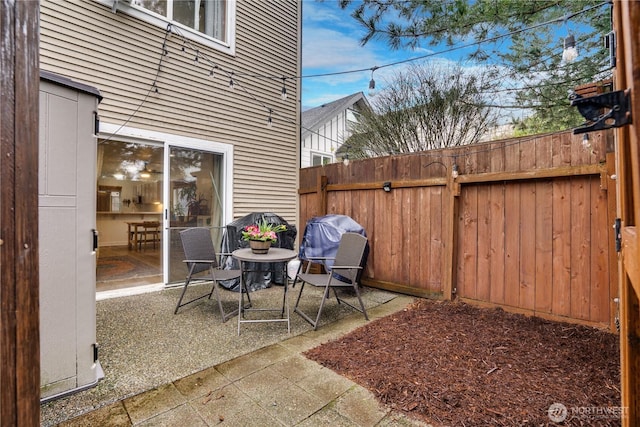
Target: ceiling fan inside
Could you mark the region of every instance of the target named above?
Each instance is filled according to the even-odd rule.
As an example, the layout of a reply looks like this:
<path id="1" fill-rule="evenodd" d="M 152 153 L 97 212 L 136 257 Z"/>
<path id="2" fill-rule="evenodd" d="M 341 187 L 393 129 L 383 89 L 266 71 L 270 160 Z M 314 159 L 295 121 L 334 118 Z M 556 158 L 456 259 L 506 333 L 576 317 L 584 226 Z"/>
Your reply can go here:
<path id="1" fill-rule="evenodd" d="M 163 172 L 160 170 L 150 168 L 148 162 L 143 162 L 144 166 L 142 170 L 140 170 L 139 174 L 141 178 L 147 178 L 151 177 L 152 174 L 160 174 Z"/>

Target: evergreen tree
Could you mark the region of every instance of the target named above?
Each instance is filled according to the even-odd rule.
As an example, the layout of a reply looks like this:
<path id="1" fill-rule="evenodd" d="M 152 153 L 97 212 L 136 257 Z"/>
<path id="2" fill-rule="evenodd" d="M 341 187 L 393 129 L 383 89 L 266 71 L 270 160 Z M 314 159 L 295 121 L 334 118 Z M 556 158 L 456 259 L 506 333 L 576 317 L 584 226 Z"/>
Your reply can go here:
<path id="1" fill-rule="evenodd" d="M 512 82 L 496 91 L 513 94 L 492 99 L 511 99 L 493 106 L 510 112 L 516 106 L 529 112 L 525 119 L 517 121 L 521 133 L 534 133 L 560 130 L 578 126 L 585 121 L 571 105 L 567 96 L 576 86 L 610 78 L 609 50 L 605 47 L 604 36 L 611 31 L 611 5 L 606 2 L 590 0 L 359 0 L 340 0 L 341 7 L 345 8 L 350 4 L 358 4 L 351 15 L 367 30 L 361 41 L 363 45 L 373 39 L 386 40 L 391 48 L 436 46 L 443 42 L 452 49 L 463 45 L 474 46 L 468 58 L 489 66 L 495 80 L 503 83 Z M 562 60 L 563 44 L 571 34 L 574 38 L 579 54 L 573 62 Z"/>

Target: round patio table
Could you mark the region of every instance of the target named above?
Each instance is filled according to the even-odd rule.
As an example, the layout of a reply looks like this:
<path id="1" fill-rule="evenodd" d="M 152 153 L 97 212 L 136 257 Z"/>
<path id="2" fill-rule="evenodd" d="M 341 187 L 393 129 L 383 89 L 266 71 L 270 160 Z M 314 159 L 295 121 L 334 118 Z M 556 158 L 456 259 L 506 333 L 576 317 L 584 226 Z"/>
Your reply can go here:
<path id="1" fill-rule="evenodd" d="M 297 256 L 297 252 L 289 249 L 277 248 L 270 248 L 266 254 L 256 254 L 249 248 L 243 248 L 232 251 L 232 257 L 240 261 L 240 268 L 242 272 L 240 281 L 238 325 L 238 335 L 240 335 L 241 323 L 281 322 L 287 322 L 288 333 L 290 333 L 290 315 L 287 300 L 288 280 L 286 274 L 286 263 Z M 247 308 L 244 307 L 244 293 L 246 292 L 250 302 L 249 290 L 245 282 L 245 275 L 247 271 L 245 267 L 245 263 L 276 263 L 283 262 L 284 268 L 283 303 L 281 308 L 253 308 L 252 304 Z M 256 319 L 245 319 L 244 314 L 251 311 L 280 311 L 280 318 Z"/>

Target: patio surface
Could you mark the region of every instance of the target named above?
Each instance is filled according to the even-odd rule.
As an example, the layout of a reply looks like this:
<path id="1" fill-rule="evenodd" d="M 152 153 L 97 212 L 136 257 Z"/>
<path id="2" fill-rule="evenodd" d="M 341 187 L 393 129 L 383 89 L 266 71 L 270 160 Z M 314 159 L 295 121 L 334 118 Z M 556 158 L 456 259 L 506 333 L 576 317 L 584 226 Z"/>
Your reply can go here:
<path id="1" fill-rule="evenodd" d="M 163 426 L 211 426 L 219 424 L 237 426 L 313 426 L 317 425 L 358 426 L 425 425 L 381 406 L 370 392 L 349 380 L 305 358 L 301 353 L 322 343 L 337 338 L 366 323 L 362 314 L 332 300 L 326 305 L 318 331 L 313 331 L 310 325 L 295 313 L 291 312 L 291 334 L 287 333 L 286 323 L 255 323 L 242 325 L 241 334 L 237 336 L 237 317 L 221 324 L 215 301 L 206 299 L 183 308 L 177 315 L 172 314 L 180 290 L 169 289 L 158 292 L 106 300 L 97 302 L 97 332 L 100 349 L 100 360 L 106 376 L 96 387 L 41 405 L 41 425 L 88 426 Z M 406 307 L 414 298 L 364 287 L 363 299 L 371 320 L 389 315 Z M 282 302 L 282 286 L 275 286 L 251 294 L 254 307 L 274 307 Z M 222 291 L 225 310 L 237 307 L 237 293 Z M 320 294 L 300 304 L 309 308 L 319 302 Z M 191 294 L 203 293 L 206 287 L 196 286 L 190 289 Z M 288 297 L 292 308 L 297 288 Z"/>

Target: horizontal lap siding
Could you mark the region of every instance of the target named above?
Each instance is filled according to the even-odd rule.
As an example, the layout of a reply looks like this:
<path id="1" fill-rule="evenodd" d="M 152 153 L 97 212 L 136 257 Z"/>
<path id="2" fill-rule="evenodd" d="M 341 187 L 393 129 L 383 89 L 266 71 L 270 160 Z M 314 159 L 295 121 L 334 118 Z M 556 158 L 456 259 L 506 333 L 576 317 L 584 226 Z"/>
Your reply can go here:
<path id="1" fill-rule="evenodd" d="M 184 53 L 182 39 L 174 33 L 167 41 L 168 55 L 162 57 L 162 47 L 165 31 L 120 12 L 113 14 L 110 9 L 92 0 L 78 1 L 45 1 L 41 3 L 41 41 L 40 54 L 41 68 L 96 87 L 104 98 L 98 109 L 102 122 L 121 125 L 140 107 L 127 126 L 234 145 L 234 214 L 237 218 L 253 211 L 273 211 L 295 224 L 297 214 L 298 116 L 298 79 L 287 80 L 288 98 L 285 102 L 279 98 L 283 80 L 258 78 L 252 76 L 299 76 L 299 51 L 298 18 L 300 3 L 296 1 L 238 1 L 236 8 L 236 54 L 231 56 L 190 41 Z M 224 70 L 233 71 L 238 88 L 229 90 L 229 77 L 218 69 L 213 79 L 209 74 L 211 63 L 203 59 L 195 62 L 195 49 Z M 163 62 L 157 80 L 158 93 L 149 90 L 155 78 L 161 57 Z M 273 128 L 266 126 L 269 107 L 273 112 Z"/>
<path id="2" fill-rule="evenodd" d="M 452 265 L 454 281 L 450 286 L 460 298 L 542 316 L 593 324 L 609 324 L 612 314 L 611 307 L 616 287 L 610 283 L 616 268 L 612 234 L 614 185 L 607 175 L 591 174 L 536 178 L 535 171 L 600 164 L 606 161 L 607 139 L 600 133 L 591 134 L 591 145 L 583 144 L 581 137 L 566 132 L 436 151 L 353 161 L 347 166 L 336 164 L 301 170 L 301 224 L 316 215 L 345 213 L 363 225 L 370 239 L 371 249 L 365 280 L 371 280 L 370 284 L 417 295 L 443 295 L 448 266 Z M 448 186 L 414 182 L 436 177 L 447 178 L 454 164 L 458 165 L 460 178 L 471 178 L 457 190 Z M 454 213 L 454 259 L 447 263 L 447 222 Z M 322 197 L 316 190 L 319 175 L 327 179 L 327 211 L 323 212 L 318 204 Z M 472 177 L 489 173 L 504 173 L 505 179 L 489 179 L 485 182 L 474 182 Z M 384 181 L 392 181 L 392 191 L 388 194 L 381 189 Z M 448 207 L 453 196 L 457 209 L 452 213 Z M 513 180 L 508 175 L 522 172 L 528 174 Z"/>

